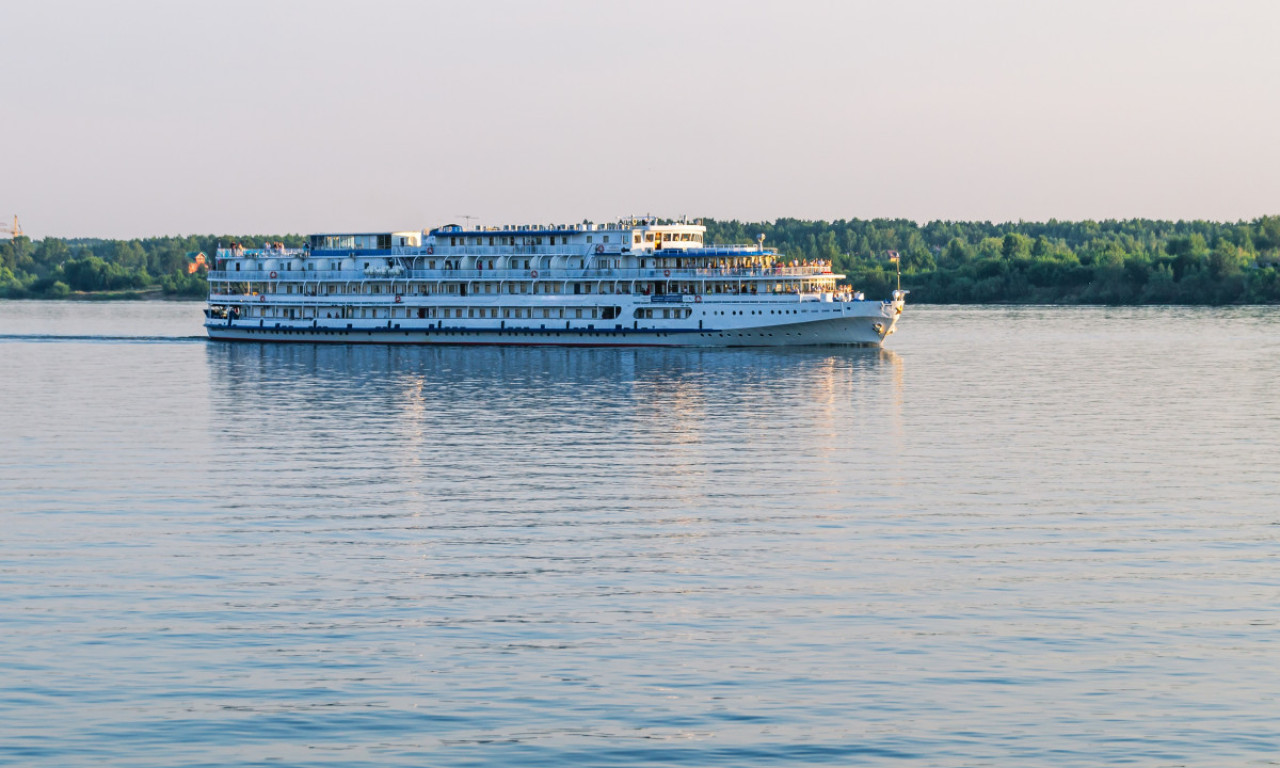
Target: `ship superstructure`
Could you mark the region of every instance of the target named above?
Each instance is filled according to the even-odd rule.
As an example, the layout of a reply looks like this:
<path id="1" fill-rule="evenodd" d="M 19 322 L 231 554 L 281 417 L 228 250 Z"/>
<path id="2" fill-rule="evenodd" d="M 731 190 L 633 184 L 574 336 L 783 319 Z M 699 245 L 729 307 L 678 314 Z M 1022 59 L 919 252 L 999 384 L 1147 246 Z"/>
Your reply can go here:
<path id="1" fill-rule="evenodd" d="M 814 344 L 879 345 L 895 328 L 906 294 L 898 290 L 886 301 L 870 301 L 841 282 L 829 263 L 789 261 L 761 241 L 750 245 L 705 244 L 705 228 L 700 222 L 643 217 L 602 224 L 481 227 L 444 226 L 432 230 L 311 235 L 305 248 L 287 248 L 277 243 L 260 248 L 220 247 L 211 272 L 206 325 L 210 338 L 228 340 L 407 343 L 704 346 L 780 346 Z"/>

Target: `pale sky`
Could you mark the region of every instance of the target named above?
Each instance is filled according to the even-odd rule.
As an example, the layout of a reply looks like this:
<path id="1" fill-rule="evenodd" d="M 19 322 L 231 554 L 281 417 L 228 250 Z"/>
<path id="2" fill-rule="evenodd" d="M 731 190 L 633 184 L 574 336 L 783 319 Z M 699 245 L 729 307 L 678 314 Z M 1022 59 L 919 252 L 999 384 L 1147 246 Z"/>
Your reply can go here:
<path id="1" fill-rule="evenodd" d="M 1140 217 L 1233 220 L 1280 212 L 1280 3 L 1273 0 L 1156 1 L 908 0 L 857 2 L 706 0 L 510 2 L 67 2 L 0 0 L 0 219 L 18 214 L 29 235 L 65 237 L 415 229 L 457 221 L 466 213 L 482 224 L 595 221 L 645 213 L 759 220 L 781 217 L 1024 220 Z"/>

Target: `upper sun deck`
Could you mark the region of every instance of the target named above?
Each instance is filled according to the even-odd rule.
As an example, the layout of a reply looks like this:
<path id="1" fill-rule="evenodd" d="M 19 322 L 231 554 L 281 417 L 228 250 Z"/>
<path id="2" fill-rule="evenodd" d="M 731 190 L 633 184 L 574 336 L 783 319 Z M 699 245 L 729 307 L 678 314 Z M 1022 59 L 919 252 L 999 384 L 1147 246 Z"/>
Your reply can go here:
<path id="1" fill-rule="evenodd" d="M 427 244 L 433 247 L 470 249 L 509 246 L 578 246 L 585 250 L 616 253 L 698 248 L 704 244 L 706 228 L 698 221 L 666 220 L 648 217 L 627 219 L 601 224 L 587 222 L 569 225 L 514 225 L 468 228 L 453 224 L 428 231 Z"/>

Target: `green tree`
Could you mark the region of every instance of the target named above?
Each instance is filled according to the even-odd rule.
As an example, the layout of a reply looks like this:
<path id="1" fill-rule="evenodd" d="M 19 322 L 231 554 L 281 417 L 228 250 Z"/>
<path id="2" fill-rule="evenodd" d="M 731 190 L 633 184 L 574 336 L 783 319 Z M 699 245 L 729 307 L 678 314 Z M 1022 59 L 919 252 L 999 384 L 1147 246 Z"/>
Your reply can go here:
<path id="1" fill-rule="evenodd" d="M 1025 258 L 1030 252 L 1030 245 L 1027 237 L 1014 232 L 1009 232 L 1004 235 L 1001 245 L 1001 256 L 1006 259 Z"/>
<path id="2" fill-rule="evenodd" d="M 1246 252 L 1238 246 L 1224 239 L 1219 241 L 1210 253 L 1208 259 L 1208 264 L 1210 272 L 1214 277 L 1220 279 L 1239 274 L 1249 260 Z"/>
<path id="3" fill-rule="evenodd" d="M 146 254 L 137 241 L 117 241 L 113 246 L 110 262 L 127 270 L 145 269 L 147 262 Z"/>

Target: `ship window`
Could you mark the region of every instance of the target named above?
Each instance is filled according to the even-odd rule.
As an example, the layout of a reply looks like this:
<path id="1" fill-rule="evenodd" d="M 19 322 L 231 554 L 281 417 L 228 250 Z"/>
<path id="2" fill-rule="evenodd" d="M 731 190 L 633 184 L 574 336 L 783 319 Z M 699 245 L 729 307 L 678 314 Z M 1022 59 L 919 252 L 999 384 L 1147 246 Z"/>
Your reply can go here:
<path id="1" fill-rule="evenodd" d="M 585 241 L 589 244 L 593 242 L 593 236 L 588 235 Z"/>
<path id="2" fill-rule="evenodd" d="M 603 238 L 603 242 L 606 243 L 610 242 L 610 238 L 609 235 L 604 235 Z"/>
<path id="3" fill-rule="evenodd" d="M 651 232 L 645 234 L 645 242 L 654 242 L 654 234 Z"/>

